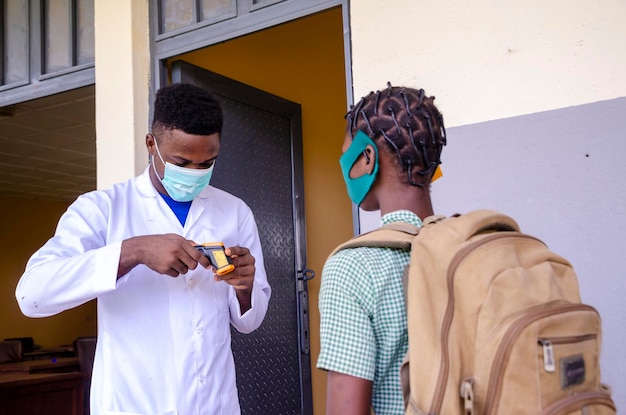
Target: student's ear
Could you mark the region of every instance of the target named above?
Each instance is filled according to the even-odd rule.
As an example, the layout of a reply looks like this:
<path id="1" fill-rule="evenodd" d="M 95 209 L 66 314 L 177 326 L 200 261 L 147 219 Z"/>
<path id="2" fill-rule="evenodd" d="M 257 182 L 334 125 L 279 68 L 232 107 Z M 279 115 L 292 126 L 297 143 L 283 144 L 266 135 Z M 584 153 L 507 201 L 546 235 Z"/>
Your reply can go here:
<path id="1" fill-rule="evenodd" d="M 371 174 L 374 170 L 376 161 L 376 153 L 374 147 L 371 145 L 367 145 L 366 149 L 363 151 L 363 155 L 365 160 L 366 165 L 365 166 L 365 170 L 367 174 Z"/>
<path id="2" fill-rule="evenodd" d="M 350 178 L 357 178 L 363 176 L 367 174 L 371 174 L 374 170 L 376 159 L 376 155 L 374 147 L 371 145 L 367 145 L 366 149 L 362 151 L 357 160 L 352 167 L 350 171 Z"/>

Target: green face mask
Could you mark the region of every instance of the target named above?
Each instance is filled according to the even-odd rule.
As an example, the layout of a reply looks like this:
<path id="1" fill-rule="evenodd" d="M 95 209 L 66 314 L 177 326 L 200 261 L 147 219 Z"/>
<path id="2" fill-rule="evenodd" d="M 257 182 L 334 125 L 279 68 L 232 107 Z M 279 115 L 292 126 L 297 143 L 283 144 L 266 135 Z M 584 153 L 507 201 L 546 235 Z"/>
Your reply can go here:
<path id="1" fill-rule="evenodd" d="M 347 189 L 348 194 L 351 200 L 358 206 L 360 205 L 371 188 L 376 178 L 378 170 L 378 154 L 377 147 L 373 140 L 363 132 L 359 130 L 355 136 L 350 146 L 340 159 L 340 164 Z M 365 150 L 368 145 L 372 145 L 375 152 L 373 171 L 369 174 L 365 174 L 357 178 L 350 178 L 350 171 L 357 159 Z"/>

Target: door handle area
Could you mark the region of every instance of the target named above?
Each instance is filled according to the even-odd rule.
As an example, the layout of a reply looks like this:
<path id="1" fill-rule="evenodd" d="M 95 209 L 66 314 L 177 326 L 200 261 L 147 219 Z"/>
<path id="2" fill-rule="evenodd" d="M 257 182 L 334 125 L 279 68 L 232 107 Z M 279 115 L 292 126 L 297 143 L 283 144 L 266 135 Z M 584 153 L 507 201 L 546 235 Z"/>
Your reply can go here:
<path id="1" fill-rule="evenodd" d="M 304 268 L 306 269 L 298 270 L 297 273 L 297 279 L 303 281 L 308 281 L 314 278 L 315 277 L 315 273 L 312 269 Z"/>

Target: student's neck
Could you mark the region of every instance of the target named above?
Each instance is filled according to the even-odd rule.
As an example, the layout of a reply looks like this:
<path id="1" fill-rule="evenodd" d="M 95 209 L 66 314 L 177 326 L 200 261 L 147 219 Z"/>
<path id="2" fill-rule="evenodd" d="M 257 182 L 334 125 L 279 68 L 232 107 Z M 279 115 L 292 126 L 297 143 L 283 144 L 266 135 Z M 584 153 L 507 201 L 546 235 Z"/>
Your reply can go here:
<path id="1" fill-rule="evenodd" d="M 423 220 L 423 219 L 434 214 L 429 190 L 427 189 L 416 188 L 409 191 L 389 195 L 380 201 L 380 208 L 381 216 L 394 211 L 403 210 L 407 210 L 414 213 Z"/>

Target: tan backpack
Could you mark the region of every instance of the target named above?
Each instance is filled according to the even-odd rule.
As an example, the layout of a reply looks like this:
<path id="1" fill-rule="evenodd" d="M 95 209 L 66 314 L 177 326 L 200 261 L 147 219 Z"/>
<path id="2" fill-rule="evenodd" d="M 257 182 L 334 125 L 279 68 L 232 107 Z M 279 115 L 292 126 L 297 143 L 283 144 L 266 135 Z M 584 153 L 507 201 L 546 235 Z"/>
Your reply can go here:
<path id="1" fill-rule="evenodd" d="M 411 250 L 411 258 L 405 274 L 408 278 L 406 290 L 409 348 L 401 373 L 407 415 L 583 414 L 595 415 L 616 414 L 609 388 L 600 382 L 601 320 L 594 307 L 581 303 L 577 277 L 570 263 L 553 252 L 539 239 L 522 233 L 514 219 L 495 211 L 478 210 L 462 215 L 428 218 L 421 229 L 402 223 L 391 224 L 354 238 L 336 249 L 363 246 L 375 246 Z"/>

